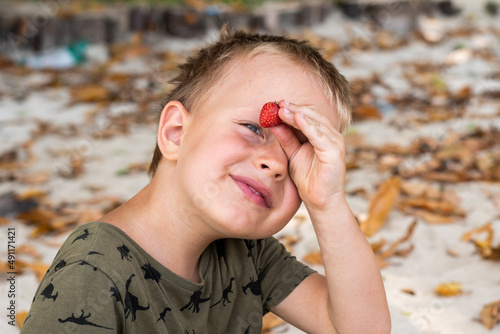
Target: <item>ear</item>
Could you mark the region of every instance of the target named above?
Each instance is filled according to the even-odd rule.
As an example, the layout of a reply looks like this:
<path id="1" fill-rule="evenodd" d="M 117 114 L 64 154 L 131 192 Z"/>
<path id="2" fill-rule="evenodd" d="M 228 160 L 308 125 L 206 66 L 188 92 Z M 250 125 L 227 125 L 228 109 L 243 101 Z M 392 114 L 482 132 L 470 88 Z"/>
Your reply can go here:
<path id="1" fill-rule="evenodd" d="M 188 112 L 182 103 L 178 101 L 170 101 L 165 106 L 161 114 L 157 137 L 158 146 L 163 156 L 168 160 L 174 161 L 177 160 L 177 155 L 180 145 L 185 122 L 188 115 Z"/>

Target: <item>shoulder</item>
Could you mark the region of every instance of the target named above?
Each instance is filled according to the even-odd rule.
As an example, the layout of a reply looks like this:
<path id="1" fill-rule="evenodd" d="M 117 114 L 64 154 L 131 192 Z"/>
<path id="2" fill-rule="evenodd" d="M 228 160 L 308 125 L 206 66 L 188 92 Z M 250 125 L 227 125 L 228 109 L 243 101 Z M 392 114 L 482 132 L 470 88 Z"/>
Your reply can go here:
<path id="1" fill-rule="evenodd" d="M 47 274 L 55 274 L 62 269 L 71 265 L 85 266 L 94 271 L 99 270 L 109 276 L 119 277 L 122 273 L 117 271 L 124 266 L 117 266 L 118 261 L 132 262 L 133 257 L 130 247 L 131 242 L 127 236 L 117 228 L 109 224 L 97 222 L 92 222 L 78 226 L 68 237 L 62 246 L 49 269 Z M 68 270 L 65 270 L 65 274 L 68 275 Z"/>
<path id="2" fill-rule="evenodd" d="M 73 333 L 81 329 L 79 325 L 93 325 L 85 333 L 93 333 L 99 329 L 116 329 L 116 324 L 121 323 L 123 318 L 122 295 L 110 277 L 100 270 L 85 262 L 74 262 L 49 271 L 41 282 L 35 295 L 23 328 L 23 333 L 58 332 L 66 332 L 70 327 Z"/>

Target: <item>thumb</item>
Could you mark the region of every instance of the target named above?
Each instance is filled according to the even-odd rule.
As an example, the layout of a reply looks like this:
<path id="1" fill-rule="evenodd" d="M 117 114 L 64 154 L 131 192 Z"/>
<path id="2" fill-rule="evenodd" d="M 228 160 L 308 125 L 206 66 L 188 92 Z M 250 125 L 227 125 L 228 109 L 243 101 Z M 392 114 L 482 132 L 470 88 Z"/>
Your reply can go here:
<path id="1" fill-rule="evenodd" d="M 280 124 L 269 128 L 273 134 L 278 140 L 289 161 L 290 161 L 299 150 L 302 144 L 301 143 L 296 136 L 293 131 L 290 127 L 284 124 Z"/>

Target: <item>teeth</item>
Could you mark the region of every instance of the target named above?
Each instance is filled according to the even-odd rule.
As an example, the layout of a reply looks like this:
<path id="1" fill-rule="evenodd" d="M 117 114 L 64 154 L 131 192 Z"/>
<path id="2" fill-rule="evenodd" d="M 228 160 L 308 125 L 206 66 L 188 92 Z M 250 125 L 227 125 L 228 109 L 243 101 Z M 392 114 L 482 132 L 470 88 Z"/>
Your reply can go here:
<path id="1" fill-rule="evenodd" d="M 259 192 L 252 187 L 248 185 L 249 188 L 255 193 L 262 197 L 263 197 Z"/>

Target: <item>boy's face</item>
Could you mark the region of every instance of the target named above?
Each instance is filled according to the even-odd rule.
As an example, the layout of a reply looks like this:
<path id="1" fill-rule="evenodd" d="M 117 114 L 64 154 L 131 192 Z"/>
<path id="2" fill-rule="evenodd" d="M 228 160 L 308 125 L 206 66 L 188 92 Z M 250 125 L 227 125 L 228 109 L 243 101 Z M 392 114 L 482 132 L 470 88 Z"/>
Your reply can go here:
<path id="1" fill-rule="evenodd" d="M 182 199 L 192 211 L 190 221 L 206 221 L 202 226 L 219 238 L 235 237 L 256 239 L 270 236 L 282 229 L 293 216 L 301 203 L 297 190 L 288 173 L 288 159 L 279 142 L 269 129 L 260 128 L 259 117 L 261 108 L 266 102 L 284 100 L 311 107 L 329 117 L 333 117 L 336 125 L 339 121 L 333 108 L 318 85 L 305 70 L 286 59 L 267 55 L 259 55 L 247 63 L 237 63 L 231 74 L 202 105 L 200 109 L 190 113 L 186 122 L 177 162 L 176 177 Z"/>

